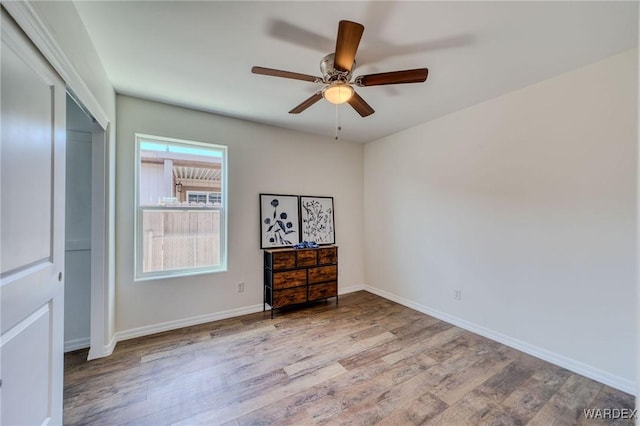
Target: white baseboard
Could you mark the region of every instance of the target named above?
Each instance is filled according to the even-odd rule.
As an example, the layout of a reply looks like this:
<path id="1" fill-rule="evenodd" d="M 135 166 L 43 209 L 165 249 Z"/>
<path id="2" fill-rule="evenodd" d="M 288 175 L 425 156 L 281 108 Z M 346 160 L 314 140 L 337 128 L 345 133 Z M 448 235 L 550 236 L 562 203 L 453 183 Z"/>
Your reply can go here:
<path id="1" fill-rule="evenodd" d="M 362 285 L 354 285 L 346 287 L 339 286 L 338 291 L 339 295 L 351 293 L 364 290 L 366 289 L 366 287 L 363 283 Z"/>
<path id="2" fill-rule="evenodd" d="M 85 337 L 87 338 L 82 338 L 70 340 L 64 342 L 64 353 L 69 352 L 81 349 L 89 348 L 90 346 L 90 341 L 89 337 Z"/>
<path id="3" fill-rule="evenodd" d="M 90 348 L 87 359 L 88 361 L 100 358 L 106 357 L 112 354 L 115 348 L 117 342 L 115 334 L 109 343 L 109 344 L 99 348 L 91 347 Z"/>
<path id="4" fill-rule="evenodd" d="M 263 311 L 263 304 L 259 304 L 241 308 L 233 309 L 216 313 L 203 315 L 172 321 L 116 332 L 115 341 L 121 341 L 153 334 L 181 328 L 205 323 L 234 317 Z"/>
<path id="5" fill-rule="evenodd" d="M 627 393 L 638 396 L 638 389 L 636 383 L 632 381 L 556 353 L 547 350 L 487 328 L 436 310 L 377 288 L 365 286 L 365 290 L 372 293 L 405 306 L 485 337 L 549 362 L 556 365 Z"/>

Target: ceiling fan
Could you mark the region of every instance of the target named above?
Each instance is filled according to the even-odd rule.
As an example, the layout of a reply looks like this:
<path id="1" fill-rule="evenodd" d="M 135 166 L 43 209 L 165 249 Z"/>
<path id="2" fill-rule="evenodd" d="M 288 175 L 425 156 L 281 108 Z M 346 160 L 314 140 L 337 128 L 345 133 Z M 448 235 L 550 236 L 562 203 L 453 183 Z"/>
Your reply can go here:
<path id="1" fill-rule="evenodd" d="M 252 67 L 252 73 L 324 84 L 326 86 L 288 112 L 292 114 L 301 113 L 324 97 L 328 101 L 334 104 L 348 103 L 363 117 L 369 116 L 375 112 L 371 106 L 354 90 L 353 86 L 364 87 L 380 85 L 415 83 L 424 82 L 428 74 L 428 69 L 424 68 L 371 74 L 358 76 L 352 80 L 352 73 L 356 65 L 355 57 L 365 27 L 359 23 L 343 20 L 339 22 L 335 52 L 325 56 L 320 63 L 321 77 L 269 68 L 256 66 Z"/>

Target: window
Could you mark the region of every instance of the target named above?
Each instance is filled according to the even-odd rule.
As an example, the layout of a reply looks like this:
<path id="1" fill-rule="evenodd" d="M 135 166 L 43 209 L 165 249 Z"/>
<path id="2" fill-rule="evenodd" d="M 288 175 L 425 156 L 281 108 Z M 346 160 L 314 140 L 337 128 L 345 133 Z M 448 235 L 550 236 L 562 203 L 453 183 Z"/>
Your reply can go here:
<path id="1" fill-rule="evenodd" d="M 223 146 L 140 134 L 136 134 L 136 247 L 135 254 L 136 280 L 188 275 L 226 270 L 226 171 L 227 148 Z"/>
<path id="2" fill-rule="evenodd" d="M 214 205 L 222 203 L 222 192 L 193 191 L 187 191 L 186 198 L 188 202 L 193 203 L 209 203 Z"/>

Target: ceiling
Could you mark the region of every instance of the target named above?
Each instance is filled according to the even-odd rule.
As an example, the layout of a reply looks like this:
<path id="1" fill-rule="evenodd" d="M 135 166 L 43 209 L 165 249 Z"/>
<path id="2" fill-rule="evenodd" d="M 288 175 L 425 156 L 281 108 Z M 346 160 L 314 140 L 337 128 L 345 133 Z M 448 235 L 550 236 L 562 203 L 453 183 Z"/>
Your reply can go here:
<path id="1" fill-rule="evenodd" d="M 337 108 L 341 128 L 340 139 L 368 142 L 596 61 L 638 45 L 638 2 L 510 2 L 354 1 L 350 2 L 218 1 L 75 1 L 76 6 L 117 93 L 150 99 L 285 128 L 334 138 Z M 319 63 L 323 56 L 334 51 L 338 22 L 343 19 L 362 23 L 365 29 L 356 58 L 355 76 L 372 73 L 426 67 L 430 70 L 426 83 L 356 88 L 358 92 L 377 112 L 363 119 L 347 104 L 337 107 L 322 100 L 299 115 L 287 114 L 290 110 L 322 87 L 315 83 L 251 74 L 251 67 L 255 65 L 320 76 Z"/>

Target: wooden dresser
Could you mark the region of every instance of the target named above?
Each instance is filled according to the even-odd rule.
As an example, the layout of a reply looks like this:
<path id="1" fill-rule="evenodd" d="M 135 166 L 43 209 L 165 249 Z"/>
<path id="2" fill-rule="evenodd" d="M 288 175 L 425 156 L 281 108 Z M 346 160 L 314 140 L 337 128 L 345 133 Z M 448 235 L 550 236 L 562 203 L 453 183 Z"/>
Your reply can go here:
<path id="1" fill-rule="evenodd" d="M 263 311 L 268 303 L 271 308 L 271 315 L 273 319 L 273 310 L 278 308 L 332 297 L 336 297 L 336 304 L 338 300 L 338 246 L 322 246 L 318 248 L 306 249 L 299 249 L 285 248 L 264 250 L 264 292 Z"/>

